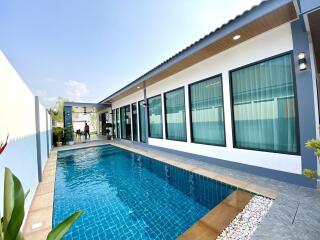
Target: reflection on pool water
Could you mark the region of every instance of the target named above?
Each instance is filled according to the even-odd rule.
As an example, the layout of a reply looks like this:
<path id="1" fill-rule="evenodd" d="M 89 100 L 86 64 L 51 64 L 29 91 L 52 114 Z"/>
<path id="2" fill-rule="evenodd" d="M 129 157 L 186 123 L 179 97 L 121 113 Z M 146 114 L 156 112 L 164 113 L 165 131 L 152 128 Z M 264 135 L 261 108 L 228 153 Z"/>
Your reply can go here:
<path id="1" fill-rule="evenodd" d="M 55 225 L 77 210 L 84 210 L 84 214 L 79 219 L 64 239 L 175 239 L 233 191 L 234 187 L 207 178 L 161 162 L 111 145 L 99 147 L 85 148 L 76 150 L 64 151 L 58 153 L 57 167 L 55 187 L 53 224 Z"/>

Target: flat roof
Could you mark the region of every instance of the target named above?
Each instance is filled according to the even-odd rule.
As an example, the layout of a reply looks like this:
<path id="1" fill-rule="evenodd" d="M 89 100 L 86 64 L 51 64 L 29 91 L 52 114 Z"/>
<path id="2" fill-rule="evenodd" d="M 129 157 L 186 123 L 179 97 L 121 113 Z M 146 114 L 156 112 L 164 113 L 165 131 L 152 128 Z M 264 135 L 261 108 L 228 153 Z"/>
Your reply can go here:
<path id="1" fill-rule="evenodd" d="M 294 4 L 294 0 L 266 0 L 244 12 L 221 26 L 168 59 L 157 66 L 122 88 L 101 101 L 98 103 L 109 103 L 116 100 L 133 93 L 164 79 L 195 64 L 249 39 L 260 34 L 297 18 L 297 12 Z M 231 38 L 236 34 L 242 35 L 240 39 L 235 41 Z"/>

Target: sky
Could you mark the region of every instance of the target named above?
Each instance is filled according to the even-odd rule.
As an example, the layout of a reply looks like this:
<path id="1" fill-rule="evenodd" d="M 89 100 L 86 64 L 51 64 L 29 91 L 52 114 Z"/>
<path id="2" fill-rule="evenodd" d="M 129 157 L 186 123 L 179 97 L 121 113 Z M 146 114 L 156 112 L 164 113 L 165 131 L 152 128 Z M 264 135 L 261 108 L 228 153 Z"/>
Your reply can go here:
<path id="1" fill-rule="evenodd" d="M 0 47 L 13 66 L 35 95 L 39 96 L 42 103 L 48 108 L 53 106 L 59 96 L 73 101 L 98 102 L 145 73 L 173 55 L 244 11 L 261 2 L 260 0 L 131 0 L 0 0 Z"/>

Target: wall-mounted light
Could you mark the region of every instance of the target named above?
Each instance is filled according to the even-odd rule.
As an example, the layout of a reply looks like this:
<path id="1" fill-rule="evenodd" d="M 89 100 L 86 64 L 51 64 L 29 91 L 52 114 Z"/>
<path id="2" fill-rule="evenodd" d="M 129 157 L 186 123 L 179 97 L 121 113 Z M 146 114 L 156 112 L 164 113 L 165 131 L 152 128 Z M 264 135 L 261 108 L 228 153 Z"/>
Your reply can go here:
<path id="1" fill-rule="evenodd" d="M 306 70 L 307 68 L 305 53 L 304 52 L 300 52 L 298 55 L 298 58 L 299 70 L 302 71 Z"/>
<path id="2" fill-rule="evenodd" d="M 140 89 L 140 86 L 137 86 L 137 89 Z"/>
<path id="3" fill-rule="evenodd" d="M 241 35 L 238 34 L 238 35 L 233 36 L 233 40 L 237 40 L 241 38 Z"/>

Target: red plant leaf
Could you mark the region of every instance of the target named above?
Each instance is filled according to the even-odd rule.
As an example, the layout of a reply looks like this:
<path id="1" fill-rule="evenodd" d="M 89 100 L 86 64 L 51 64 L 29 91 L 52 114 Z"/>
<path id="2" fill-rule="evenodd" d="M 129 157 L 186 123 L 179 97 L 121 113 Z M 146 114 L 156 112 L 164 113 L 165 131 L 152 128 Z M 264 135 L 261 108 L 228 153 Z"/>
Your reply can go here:
<path id="1" fill-rule="evenodd" d="M 0 144 L 0 154 L 3 152 L 7 145 L 8 140 L 9 136 L 9 135 L 8 133 L 6 140 L 7 141 L 3 144 Z"/>

